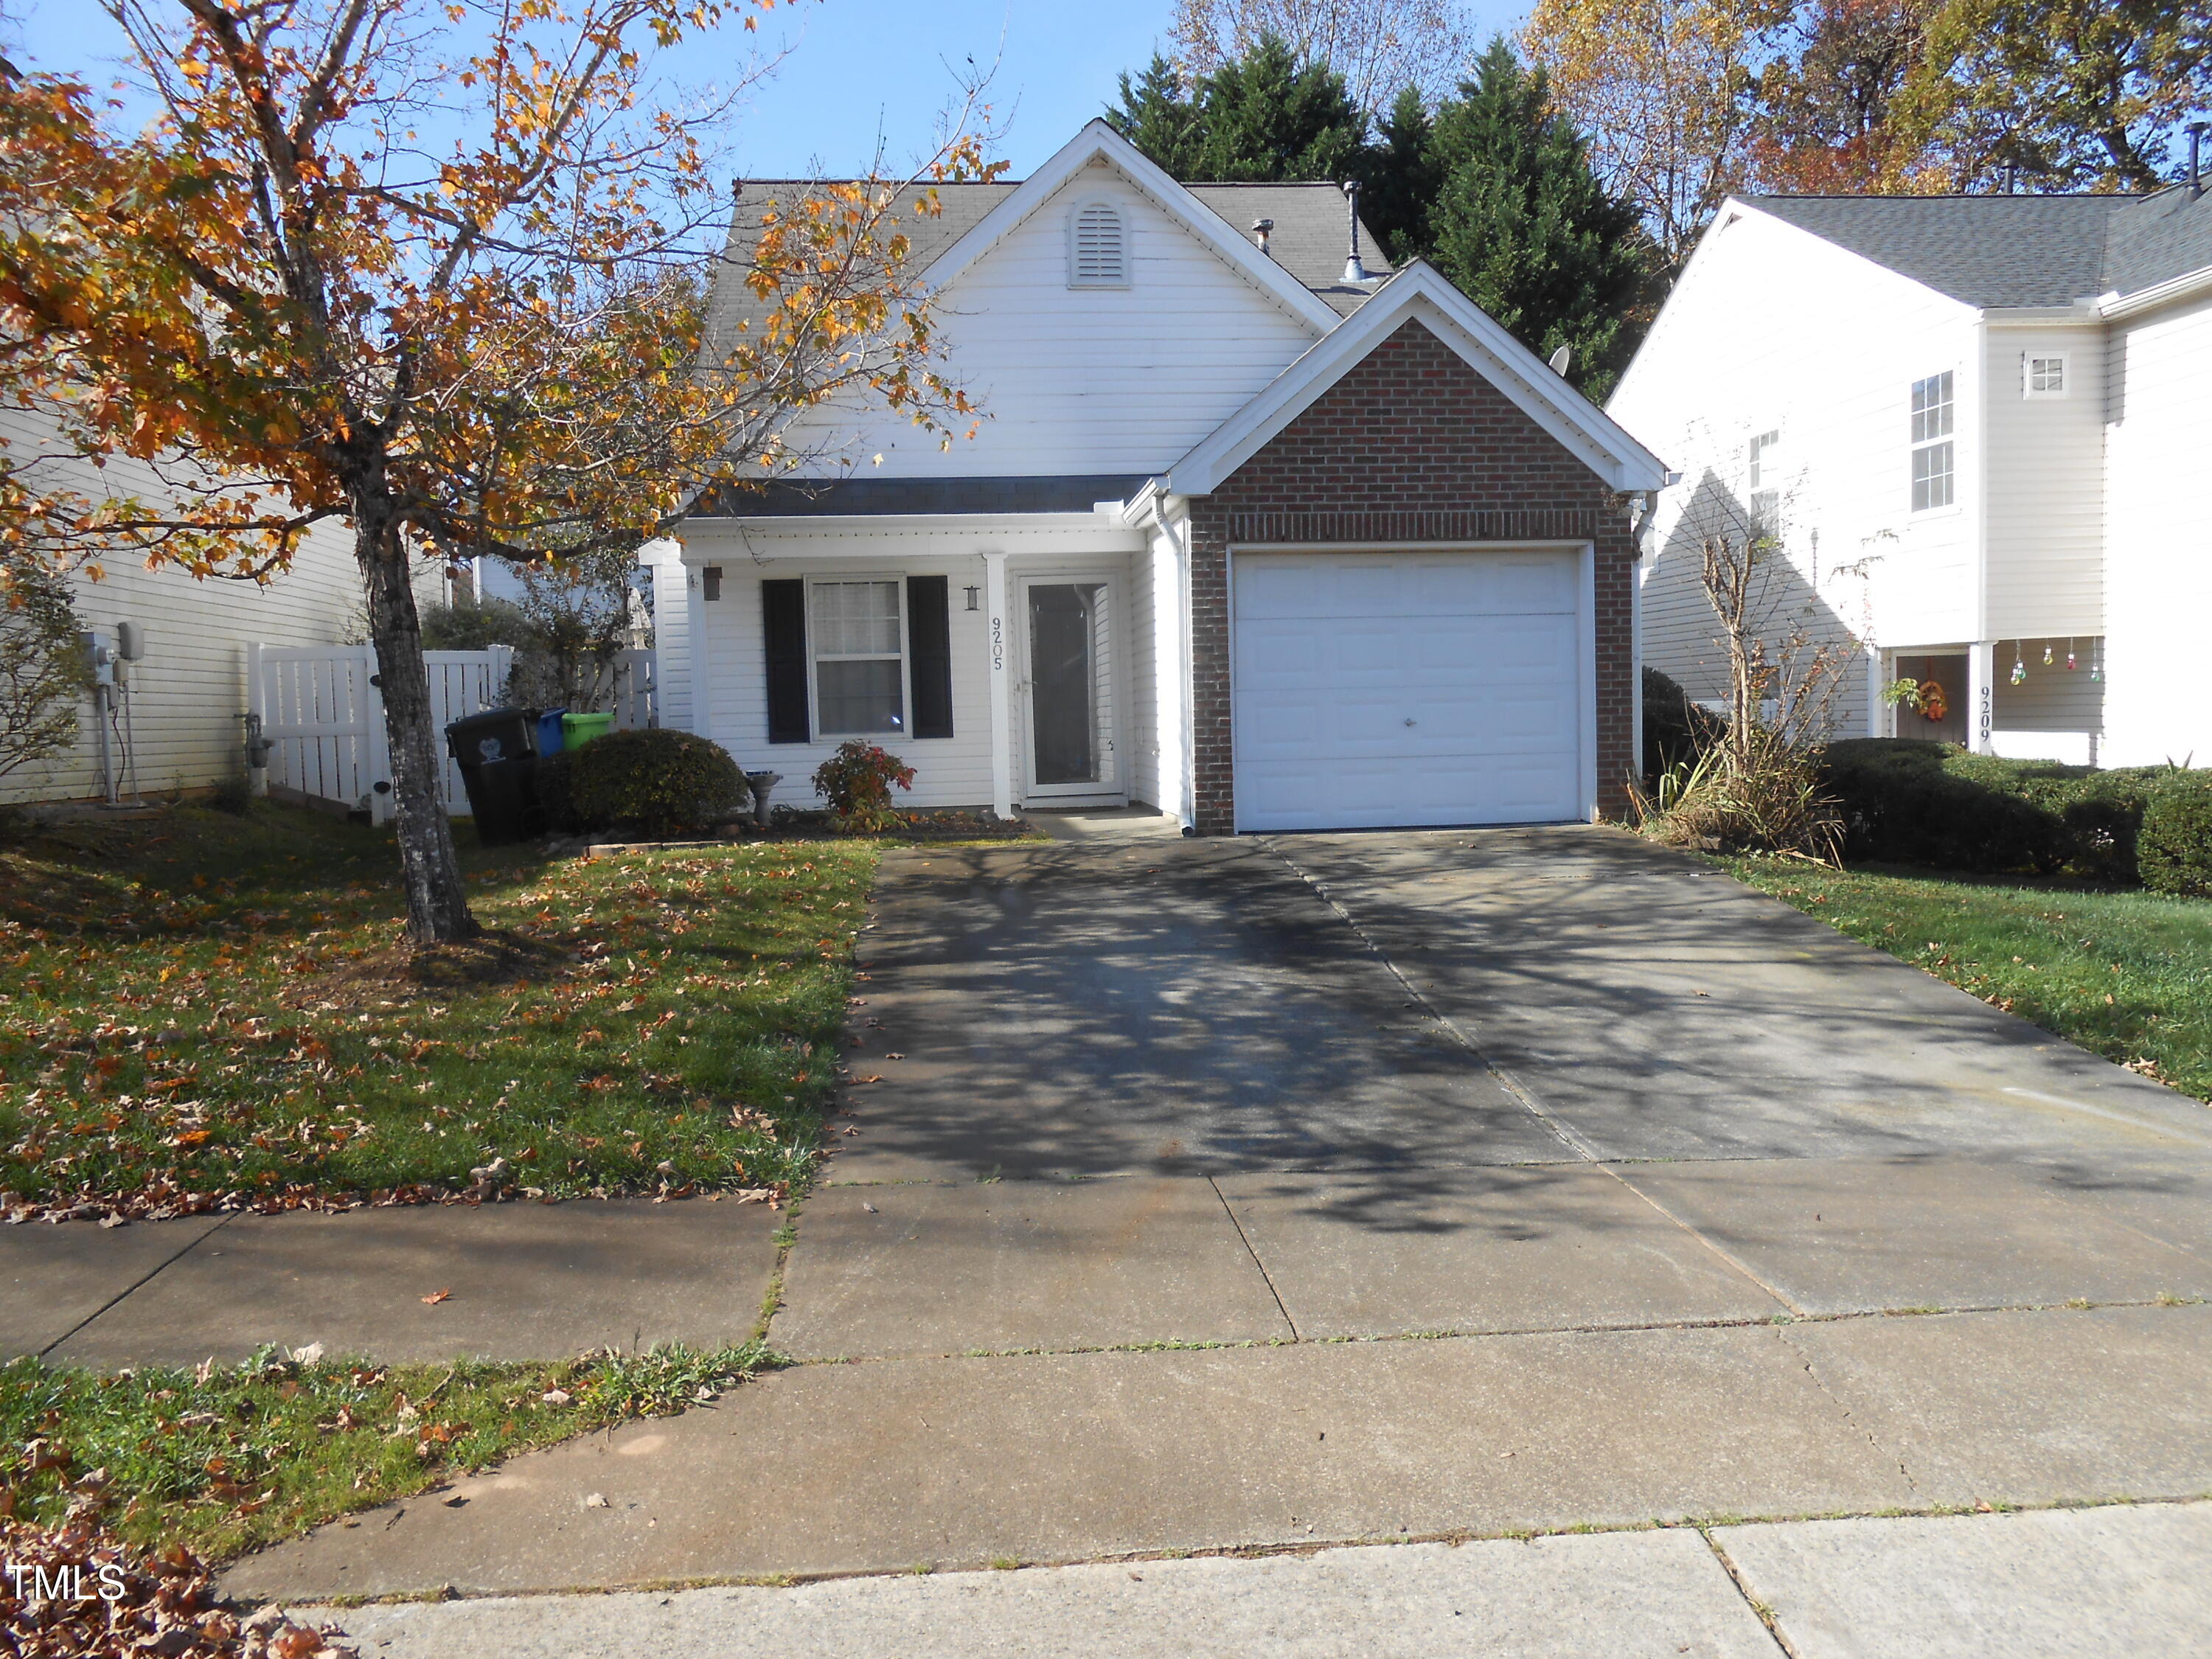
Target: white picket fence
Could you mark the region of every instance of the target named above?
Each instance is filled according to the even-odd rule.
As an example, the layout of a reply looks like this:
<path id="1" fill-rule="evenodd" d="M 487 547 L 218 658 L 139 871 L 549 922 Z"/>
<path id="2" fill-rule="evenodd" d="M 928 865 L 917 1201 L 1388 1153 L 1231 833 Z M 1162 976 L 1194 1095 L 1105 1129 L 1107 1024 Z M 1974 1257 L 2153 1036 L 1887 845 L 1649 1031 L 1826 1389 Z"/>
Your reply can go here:
<path id="1" fill-rule="evenodd" d="M 248 645 L 249 708 L 261 717 L 263 734 L 272 742 L 269 781 L 274 786 L 368 811 L 373 823 L 386 823 L 392 814 L 390 763 L 374 649 L 367 645 L 284 647 Z M 442 750 L 445 725 L 495 705 L 508 677 L 514 653 L 504 646 L 477 651 L 426 651 L 434 726 Z M 469 809 L 459 770 L 447 757 L 441 770 L 441 796 L 449 815 L 466 816 Z"/>
<path id="2" fill-rule="evenodd" d="M 271 785 L 368 811 L 374 823 L 386 823 L 392 814 L 389 756 L 374 649 L 368 645 L 283 647 L 248 645 L 249 708 L 262 717 L 264 736 L 272 742 L 269 778 Z M 442 752 L 447 723 L 499 705 L 512 666 L 513 649 L 496 645 L 481 651 L 425 652 L 434 726 Z M 617 656 L 614 709 L 617 730 L 654 725 L 653 652 L 632 648 Z M 441 772 L 441 797 L 450 816 L 468 816 L 469 809 L 460 771 L 447 754 Z"/>

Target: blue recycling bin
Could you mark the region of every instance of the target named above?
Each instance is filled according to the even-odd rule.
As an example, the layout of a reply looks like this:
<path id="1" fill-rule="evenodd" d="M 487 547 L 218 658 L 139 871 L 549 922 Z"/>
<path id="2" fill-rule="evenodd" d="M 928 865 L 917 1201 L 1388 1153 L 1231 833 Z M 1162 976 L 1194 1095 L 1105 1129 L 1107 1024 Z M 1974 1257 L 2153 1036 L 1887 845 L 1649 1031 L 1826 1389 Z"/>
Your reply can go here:
<path id="1" fill-rule="evenodd" d="M 564 747 L 562 720 L 567 712 L 567 708 L 555 708 L 545 712 L 539 716 L 537 725 L 536 752 L 541 757 L 562 752 Z"/>

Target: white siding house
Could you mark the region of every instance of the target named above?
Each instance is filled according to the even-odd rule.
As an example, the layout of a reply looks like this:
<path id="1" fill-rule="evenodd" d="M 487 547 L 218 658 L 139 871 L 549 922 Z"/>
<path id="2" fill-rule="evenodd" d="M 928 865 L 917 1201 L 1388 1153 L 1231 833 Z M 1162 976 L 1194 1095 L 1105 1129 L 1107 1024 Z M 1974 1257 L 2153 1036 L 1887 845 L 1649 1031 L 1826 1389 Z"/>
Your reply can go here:
<path id="1" fill-rule="evenodd" d="M 74 603 L 85 628 L 111 638 L 122 620 L 138 623 L 149 642 L 145 659 L 132 665 L 127 731 L 115 734 L 114 751 L 127 735 L 137 789 L 147 794 L 201 788 L 244 774 L 242 715 L 248 705 L 246 670 L 249 643 L 295 647 L 334 644 L 356 634 L 362 611 L 361 586 L 346 525 L 331 520 L 308 532 L 290 570 L 264 583 L 225 579 L 197 580 L 173 566 L 149 570 L 137 555 L 125 553 L 100 561 L 101 579 L 76 578 Z M 0 779 L 0 802 L 96 799 L 104 793 L 92 701 L 82 708 L 80 740 L 66 753 Z M 59 483 L 94 499 L 113 495 L 160 500 L 165 487 L 151 468 L 120 456 L 100 471 L 77 462 L 46 462 Z M 12 410 L 0 416 L 17 454 L 34 455 L 48 430 L 35 416 Z"/>
<path id="2" fill-rule="evenodd" d="M 1761 519 L 1751 498 L 1766 496 L 1778 550 L 1771 630 L 1801 621 L 1815 637 L 1856 641 L 1860 678 L 1845 700 L 1840 735 L 1938 736 L 2007 755 L 2123 765 L 2212 753 L 2212 703 L 2187 684 L 2208 610 L 2207 529 L 2193 502 L 2191 462 L 2212 447 L 2212 204 L 2183 187 L 2149 197 L 1741 198 L 1724 205 L 1609 404 L 1609 412 L 1668 453 L 1684 476 L 1658 500 L 1642 581 L 1644 657 L 1702 699 L 1719 696 L 1723 656 L 1698 579 L 1698 534 L 1715 515 Z M 1948 710 L 1940 721 L 1883 699 L 1881 687 L 1906 678 L 1942 684 Z"/>
<path id="3" fill-rule="evenodd" d="M 911 222 L 947 374 L 982 410 L 977 432 L 949 442 L 882 412 L 824 407 L 790 437 L 810 471 L 709 501 L 676 538 L 650 550 L 662 724 L 711 736 L 749 769 L 781 773 L 779 800 L 805 802 L 814 769 L 848 738 L 881 744 L 916 769 L 902 805 L 1013 810 L 1144 803 L 1201 834 L 1274 826 L 1235 784 L 1255 781 L 1231 681 L 1231 566 L 1246 549 L 1297 552 L 1319 569 L 1322 545 L 1360 548 L 1361 581 L 1381 593 L 1406 544 L 1448 542 L 1440 560 L 1483 571 L 1542 540 L 1547 556 L 1586 572 L 1601 547 L 1607 634 L 1592 600 L 1534 676 L 1569 718 L 1529 739 L 1551 787 L 1511 806 L 1517 817 L 1583 817 L 1618 795 L 1621 778 L 1599 776 L 1601 742 L 1624 778 L 1633 697 L 1626 568 L 1631 552 L 1621 497 L 1663 477 L 1659 463 L 1426 265 L 1368 275 L 1357 262 L 1361 234 L 1334 185 L 1182 185 L 1095 121 L 1026 182 L 939 185 L 942 216 Z M 1392 707 L 1352 759 L 1303 744 L 1296 809 L 1349 822 L 1475 822 L 1499 796 L 1474 770 L 1433 757 L 1491 753 L 1512 740 L 1512 710 L 1443 684 L 1467 655 L 1448 641 L 1425 668 L 1411 649 L 1389 652 L 1370 699 Z M 1381 410 L 1348 427 L 1338 478 L 1303 460 L 1271 471 L 1270 450 L 1378 395 L 1412 424 L 1401 445 Z M 1519 458 L 1560 447 L 1533 486 L 1511 468 L 1473 466 L 1486 441 Z M 759 302 L 733 283 L 716 293 L 717 336 L 748 325 Z M 740 203 L 740 240 L 765 204 L 805 183 L 749 184 Z M 1325 699 L 1336 694 L 1318 659 L 1284 668 Z M 1419 804 L 1384 794 L 1410 766 L 1428 787 Z M 1451 619 L 1463 645 L 1494 616 Z"/>

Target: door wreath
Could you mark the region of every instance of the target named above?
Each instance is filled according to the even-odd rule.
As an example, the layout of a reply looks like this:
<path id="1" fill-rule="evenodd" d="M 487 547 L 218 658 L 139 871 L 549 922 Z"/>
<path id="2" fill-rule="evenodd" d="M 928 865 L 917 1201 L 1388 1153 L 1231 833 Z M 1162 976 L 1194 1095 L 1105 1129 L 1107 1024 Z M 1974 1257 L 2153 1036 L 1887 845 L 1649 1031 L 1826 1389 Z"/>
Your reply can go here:
<path id="1" fill-rule="evenodd" d="M 1930 678 L 1921 682 L 1918 692 L 1919 712 L 1930 722 L 1942 722 L 1948 714 L 1948 701 L 1946 694 L 1939 681 Z"/>

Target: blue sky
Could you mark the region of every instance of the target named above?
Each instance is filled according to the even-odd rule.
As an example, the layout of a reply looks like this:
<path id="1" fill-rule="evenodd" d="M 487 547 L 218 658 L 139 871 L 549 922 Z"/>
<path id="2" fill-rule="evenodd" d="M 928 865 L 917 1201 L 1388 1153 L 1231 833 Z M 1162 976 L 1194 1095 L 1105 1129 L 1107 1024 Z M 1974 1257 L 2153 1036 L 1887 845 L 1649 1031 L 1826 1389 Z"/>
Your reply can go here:
<path id="1" fill-rule="evenodd" d="M 835 173 L 864 169 L 880 125 L 894 164 L 927 148 L 936 115 L 957 94 L 956 71 L 999 64 L 989 95 L 1003 131 L 1000 149 L 1020 177 L 1052 153 L 1114 96 L 1118 72 L 1143 65 L 1166 33 L 1170 0 L 803 0 L 763 20 L 762 42 L 790 48 L 775 77 L 756 88 L 736 135 L 734 164 L 754 178 L 805 174 L 817 161 Z M 75 70 L 102 82 L 113 77 L 121 49 L 111 27 L 88 0 L 12 0 L 12 40 L 37 68 Z M 1515 23 L 1526 4 L 1478 0 L 1467 8 L 1483 33 Z M 714 62 L 685 68 L 686 79 L 728 81 L 731 68 Z"/>

